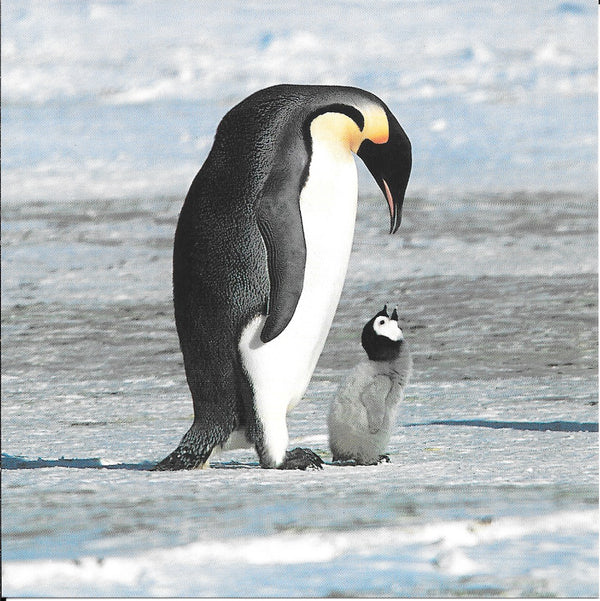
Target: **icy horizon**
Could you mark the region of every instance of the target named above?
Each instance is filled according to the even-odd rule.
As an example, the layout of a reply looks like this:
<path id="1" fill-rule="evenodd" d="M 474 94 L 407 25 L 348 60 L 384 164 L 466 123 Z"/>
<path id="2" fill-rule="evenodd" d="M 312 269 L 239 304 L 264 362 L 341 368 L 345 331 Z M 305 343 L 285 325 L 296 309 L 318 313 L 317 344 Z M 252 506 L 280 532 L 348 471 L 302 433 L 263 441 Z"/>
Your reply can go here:
<path id="1" fill-rule="evenodd" d="M 219 120 L 229 108 L 257 89 L 282 82 L 354 85 L 375 92 L 392 108 L 413 142 L 414 162 L 408 193 L 547 191 L 595 193 L 597 185 L 597 18 L 595 8 L 580 2 L 522 3 L 516 16 L 512 5 L 469 0 L 427 3 L 404 0 L 397 2 L 334 1 L 324 6 L 316 1 L 259 3 L 223 2 L 215 12 L 207 4 L 182 1 L 150 4 L 141 1 L 72 3 L 11 0 L 2 6 L 2 196 L 5 203 L 183 196 L 209 150 Z M 360 177 L 363 193 L 376 192 L 369 177 Z"/>

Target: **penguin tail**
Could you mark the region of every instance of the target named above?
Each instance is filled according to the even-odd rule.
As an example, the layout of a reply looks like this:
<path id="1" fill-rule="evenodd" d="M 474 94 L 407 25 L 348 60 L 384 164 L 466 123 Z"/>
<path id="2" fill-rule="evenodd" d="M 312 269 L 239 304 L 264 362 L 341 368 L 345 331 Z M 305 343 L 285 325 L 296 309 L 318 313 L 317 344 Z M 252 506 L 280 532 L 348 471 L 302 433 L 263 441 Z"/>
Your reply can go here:
<path id="1" fill-rule="evenodd" d="M 204 437 L 201 430 L 193 424 L 189 431 L 185 434 L 177 448 L 152 468 L 152 471 L 165 471 L 188 470 L 196 469 L 204 467 L 207 463 L 213 449 L 215 445 L 208 445 L 203 442 Z"/>

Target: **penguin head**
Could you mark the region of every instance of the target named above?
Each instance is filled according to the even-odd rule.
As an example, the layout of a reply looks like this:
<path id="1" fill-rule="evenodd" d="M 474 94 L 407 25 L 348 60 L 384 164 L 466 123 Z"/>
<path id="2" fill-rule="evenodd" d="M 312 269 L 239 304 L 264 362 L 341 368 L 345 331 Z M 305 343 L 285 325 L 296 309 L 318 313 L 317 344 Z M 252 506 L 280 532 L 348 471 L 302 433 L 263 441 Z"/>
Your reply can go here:
<path id="1" fill-rule="evenodd" d="M 369 131 L 358 148 L 357 153 L 371 173 L 383 193 L 388 205 L 390 216 L 390 233 L 395 233 L 400 226 L 404 199 L 412 165 L 412 155 L 411 144 L 408 137 L 395 117 L 385 105 L 381 103 L 385 118 L 385 125 L 382 136 L 382 128 L 376 120 L 372 135 Z"/>
<path id="2" fill-rule="evenodd" d="M 383 309 L 367 322 L 363 329 L 361 340 L 363 346 L 370 360 L 375 361 L 388 361 L 396 359 L 399 356 L 401 348 L 404 343 L 403 333 L 398 324 L 398 318 L 397 309 L 394 309 L 391 316 L 389 315 L 386 304 Z"/>
<path id="3" fill-rule="evenodd" d="M 363 90 L 349 88 L 345 88 L 347 96 L 344 101 L 333 104 L 325 104 L 313 113 L 310 118 L 312 134 L 319 133 L 346 144 L 349 149 L 360 157 L 378 184 L 387 202 L 390 216 L 390 233 L 396 232 L 400 225 L 403 203 L 412 165 L 412 152 L 410 140 L 396 118 L 385 104 L 377 97 Z M 316 129 L 325 130 L 318 133 Z"/>

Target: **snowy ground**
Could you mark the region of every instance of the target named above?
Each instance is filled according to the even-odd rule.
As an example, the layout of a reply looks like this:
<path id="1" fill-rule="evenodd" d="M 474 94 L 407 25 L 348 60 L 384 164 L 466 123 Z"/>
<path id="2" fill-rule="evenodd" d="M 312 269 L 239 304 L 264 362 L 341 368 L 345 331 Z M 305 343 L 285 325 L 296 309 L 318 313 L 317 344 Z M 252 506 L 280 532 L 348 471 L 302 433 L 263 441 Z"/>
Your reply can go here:
<path id="1" fill-rule="evenodd" d="M 3 337 L 3 525 L 4 593 L 11 595 L 384 595 L 595 595 L 597 590 L 598 478 L 597 335 L 596 212 L 594 199 L 558 195 L 431 202 L 409 198 L 402 231 L 394 237 L 370 229 L 385 219 L 384 201 L 362 202 L 350 273 L 332 331 L 304 401 L 289 418 L 292 445 L 309 445 L 329 460 L 326 431 L 327 406 L 347 370 L 362 357 L 358 334 L 364 319 L 384 302 L 398 302 L 416 369 L 390 448 L 392 464 L 363 468 L 326 467 L 322 472 L 283 473 L 260 470 L 253 452 L 239 451 L 223 455 L 210 471 L 156 474 L 145 470 L 172 449 L 191 421 L 191 410 L 169 304 L 170 241 L 176 204 L 167 201 L 125 210 L 112 201 L 95 205 L 101 220 L 78 216 L 59 204 L 5 211 L 5 275 Z M 390 275 L 389 256 L 398 262 Z"/>
<path id="2" fill-rule="evenodd" d="M 219 15 L 190 2 L 10 2 L 2 3 L 2 521 L 3 595 L 14 596 L 270 596 L 598 596 L 598 503 L 596 11 L 579 2 L 523 3 L 516 19 L 510 3 L 456 2 L 331 2 L 325 12 L 318 3 L 253 4 L 224 1 Z M 251 450 L 223 454 L 208 471 L 157 474 L 147 469 L 172 450 L 191 422 L 192 411 L 173 322 L 170 295 L 172 237 L 182 199 L 208 148 L 217 121 L 227 108 L 256 88 L 283 80 L 347 83 L 367 87 L 387 100 L 413 141 L 415 163 L 400 231 L 388 237 L 386 207 L 361 170 L 361 199 L 353 254 L 338 314 L 305 398 L 289 418 L 292 445 L 310 446 L 328 460 L 326 410 L 344 375 L 363 355 L 358 339 L 363 322 L 385 303 L 397 303 L 416 365 L 390 446 L 391 464 L 293 473 L 261 470 Z"/>

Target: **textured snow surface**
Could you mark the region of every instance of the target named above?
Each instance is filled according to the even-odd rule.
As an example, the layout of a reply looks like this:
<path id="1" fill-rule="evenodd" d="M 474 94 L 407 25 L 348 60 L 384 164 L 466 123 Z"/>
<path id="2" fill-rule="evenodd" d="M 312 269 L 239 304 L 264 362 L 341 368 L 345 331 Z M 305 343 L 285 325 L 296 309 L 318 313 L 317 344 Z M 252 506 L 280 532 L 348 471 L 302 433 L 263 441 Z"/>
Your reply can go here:
<path id="1" fill-rule="evenodd" d="M 385 303 L 398 303 L 403 331 L 411 345 L 415 367 L 388 450 L 392 463 L 360 468 L 325 466 L 324 471 L 283 472 L 260 470 L 253 450 L 224 453 L 209 470 L 181 473 L 148 472 L 148 468 L 172 450 L 191 422 L 192 412 L 173 321 L 170 294 L 171 243 L 178 201 L 97 202 L 92 213 L 53 203 L 4 209 L 2 391 L 3 591 L 9 595 L 275 595 L 593 595 L 597 594 L 598 452 L 596 207 L 595 198 L 546 194 L 432 200 L 407 198 L 403 228 L 394 237 L 386 234 L 385 200 L 362 198 L 349 274 L 332 329 L 305 398 L 288 418 L 292 446 L 310 446 L 330 462 L 326 425 L 329 404 L 347 373 L 364 356 L 359 340 L 363 322 Z"/>
<path id="2" fill-rule="evenodd" d="M 447 1 L 220 2 L 218 11 L 210 3 L 175 1 L 8 2 L 2 4 L 2 519 L 3 594 L 10 596 L 598 596 L 597 8 L 586 2 L 506 3 Z M 414 166 L 399 232 L 387 236 L 387 205 L 364 168 L 359 173 L 361 193 L 353 251 L 340 306 L 305 398 L 288 418 L 291 445 L 311 447 L 328 462 L 326 419 L 329 404 L 349 370 L 365 356 L 360 346 L 361 325 L 386 303 L 399 306 L 402 327 L 414 356 L 414 369 L 388 450 L 392 463 L 358 468 L 326 465 L 323 471 L 285 472 L 262 470 L 252 449 L 222 454 L 207 471 L 156 474 L 148 469 L 172 450 L 191 423 L 192 410 L 172 315 L 171 292 L 172 240 L 183 197 L 208 151 L 218 121 L 230 107 L 257 88 L 280 82 L 351 84 L 366 88 L 386 99 L 413 142 Z"/>

